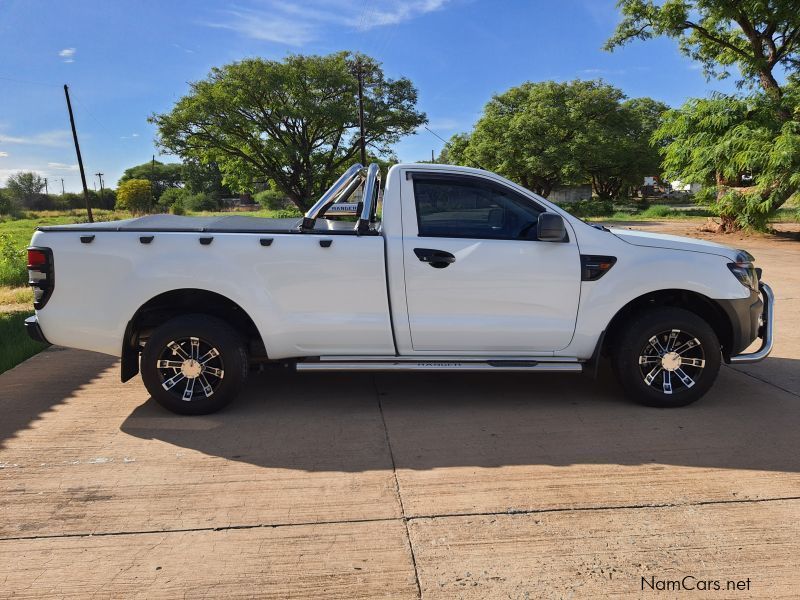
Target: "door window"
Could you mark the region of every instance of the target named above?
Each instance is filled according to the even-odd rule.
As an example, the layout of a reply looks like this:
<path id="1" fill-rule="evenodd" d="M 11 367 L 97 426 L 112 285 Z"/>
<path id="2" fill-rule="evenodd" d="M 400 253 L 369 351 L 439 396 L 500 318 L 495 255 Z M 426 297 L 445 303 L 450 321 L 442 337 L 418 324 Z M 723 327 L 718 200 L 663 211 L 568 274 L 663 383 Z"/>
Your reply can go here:
<path id="1" fill-rule="evenodd" d="M 520 239 L 529 237 L 531 231 L 535 231 L 535 223 L 543 209 L 528 199 L 504 187 L 472 177 L 444 177 L 415 175 L 413 179 L 419 237 L 479 238 L 488 239 Z"/>

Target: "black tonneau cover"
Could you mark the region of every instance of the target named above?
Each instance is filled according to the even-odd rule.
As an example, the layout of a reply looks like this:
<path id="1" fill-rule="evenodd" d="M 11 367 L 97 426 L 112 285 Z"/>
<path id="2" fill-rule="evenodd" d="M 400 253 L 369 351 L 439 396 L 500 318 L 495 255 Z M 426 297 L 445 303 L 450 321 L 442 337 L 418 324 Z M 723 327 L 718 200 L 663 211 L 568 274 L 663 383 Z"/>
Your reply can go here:
<path id="1" fill-rule="evenodd" d="M 38 227 L 39 230 L 47 232 L 63 231 L 72 232 L 103 232 L 112 231 L 135 232 L 190 232 L 225 233 L 301 233 L 299 228 L 302 218 L 276 219 L 235 215 L 204 217 L 190 217 L 164 214 L 147 216 L 117 221 L 77 224 L 45 226 Z M 314 229 L 305 233 L 355 234 L 353 222 L 317 219 Z"/>

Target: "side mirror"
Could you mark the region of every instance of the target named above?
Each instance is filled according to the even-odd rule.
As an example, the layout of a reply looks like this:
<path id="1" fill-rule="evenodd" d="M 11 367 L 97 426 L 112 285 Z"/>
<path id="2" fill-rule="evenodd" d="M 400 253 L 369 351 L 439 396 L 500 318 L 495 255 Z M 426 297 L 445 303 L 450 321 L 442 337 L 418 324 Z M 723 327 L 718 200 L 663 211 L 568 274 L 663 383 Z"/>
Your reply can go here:
<path id="1" fill-rule="evenodd" d="M 563 242 L 567 241 L 567 233 L 563 218 L 559 215 L 554 213 L 544 212 L 539 215 L 536 228 L 538 241 L 557 242 Z"/>

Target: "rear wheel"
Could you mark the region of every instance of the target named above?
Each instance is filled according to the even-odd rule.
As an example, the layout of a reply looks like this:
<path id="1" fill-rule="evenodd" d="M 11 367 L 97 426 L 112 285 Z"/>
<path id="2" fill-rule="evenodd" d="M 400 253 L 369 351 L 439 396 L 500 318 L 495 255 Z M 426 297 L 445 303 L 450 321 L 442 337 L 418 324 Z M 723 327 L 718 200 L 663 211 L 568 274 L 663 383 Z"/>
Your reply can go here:
<path id="1" fill-rule="evenodd" d="M 685 406 L 697 400 L 705 394 L 716 379 L 721 363 L 720 345 L 717 337 L 710 325 L 693 313 L 680 308 L 662 307 L 640 312 L 627 324 L 627 328 L 619 338 L 612 352 L 612 360 L 616 376 L 627 396 L 642 404 L 662 408 Z"/>
<path id="2" fill-rule="evenodd" d="M 246 378 L 248 362 L 243 340 L 224 321 L 205 315 L 187 315 L 172 319 L 157 328 L 150 337 L 142 354 L 140 367 L 143 381 L 149 393 L 161 405 L 175 413 L 192 415 L 207 414 L 220 410 L 238 395 Z"/>

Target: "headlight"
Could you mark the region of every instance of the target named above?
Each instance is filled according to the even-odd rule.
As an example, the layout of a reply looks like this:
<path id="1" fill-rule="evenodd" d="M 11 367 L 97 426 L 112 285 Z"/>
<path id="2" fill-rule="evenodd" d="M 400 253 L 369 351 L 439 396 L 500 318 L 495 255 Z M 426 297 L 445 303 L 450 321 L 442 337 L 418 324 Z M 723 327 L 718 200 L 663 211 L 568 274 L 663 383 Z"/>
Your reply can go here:
<path id="1" fill-rule="evenodd" d="M 754 291 L 758 291 L 759 279 L 757 271 L 753 264 L 754 258 L 751 254 L 743 250 L 739 250 L 736 258 L 736 262 L 728 263 L 728 267 L 733 274 L 739 281 L 743 285 Z"/>

